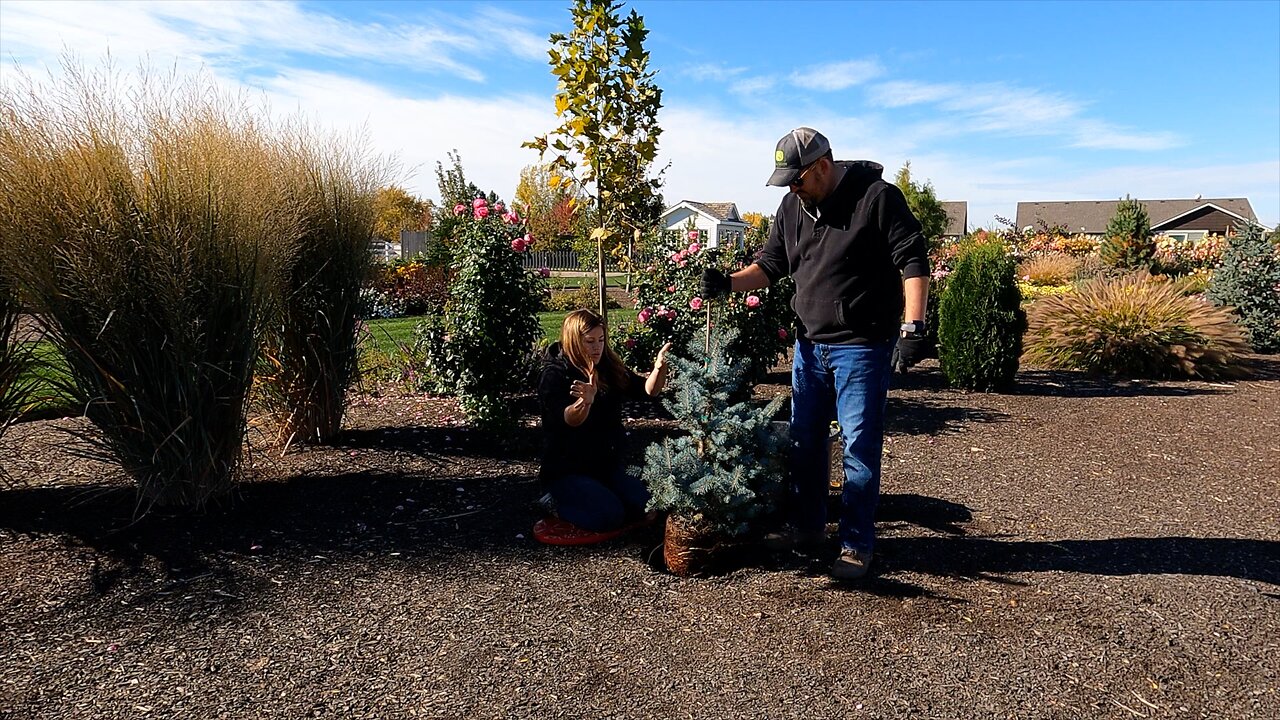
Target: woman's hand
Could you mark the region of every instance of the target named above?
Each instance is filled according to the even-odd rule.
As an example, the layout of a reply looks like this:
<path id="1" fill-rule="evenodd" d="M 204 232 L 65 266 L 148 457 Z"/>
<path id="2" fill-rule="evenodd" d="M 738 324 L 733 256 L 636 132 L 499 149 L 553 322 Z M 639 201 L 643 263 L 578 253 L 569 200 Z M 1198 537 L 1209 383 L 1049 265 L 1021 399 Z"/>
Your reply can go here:
<path id="1" fill-rule="evenodd" d="M 668 367 L 667 362 L 667 354 L 671 347 L 671 343 L 667 342 L 661 347 L 656 356 L 653 369 L 646 380 L 645 387 L 646 393 L 650 396 L 656 396 L 665 386 Z"/>
<path id="2" fill-rule="evenodd" d="M 597 390 L 598 389 L 594 371 L 588 372 L 588 382 L 584 383 L 576 380 L 571 384 L 570 395 L 577 400 L 581 400 L 584 405 L 590 405 L 594 402 Z"/>
<path id="3" fill-rule="evenodd" d="M 666 368 L 667 354 L 672 346 L 672 342 L 666 342 L 658 352 L 654 364 L 654 369 L 657 370 Z"/>

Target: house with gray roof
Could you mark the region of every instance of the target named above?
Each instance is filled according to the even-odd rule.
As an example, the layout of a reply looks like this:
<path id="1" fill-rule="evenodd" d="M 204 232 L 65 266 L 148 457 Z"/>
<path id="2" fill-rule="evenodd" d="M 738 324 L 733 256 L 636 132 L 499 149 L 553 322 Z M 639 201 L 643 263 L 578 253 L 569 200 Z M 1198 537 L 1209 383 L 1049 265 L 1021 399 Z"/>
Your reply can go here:
<path id="1" fill-rule="evenodd" d="M 1153 234 L 1159 234 L 1182 240 L 1197 240 L 1211 233 L 1225 236 L 1232 233 L 1236 225 L 1245 221 L 1259 223 L 1256 214 L 1247 198 L 1226 198 L 1204 199 L 1198 197 L 1193 199 L 1139 200 L 1147 209 Z M 1115 213 L 1119 200 L 1101 201 L 1023 202 L 1018 202 L 1015 221 L 1018 228 L 1037 227 L 1041 220 L 1050 227 L 1064 225 L 1069 232 L 1102 237 L 1109 221 Z"/>
<path id="2" fill-rule="evenodd" d="M 665 231 L 686 231 L 691 223 L 701 234 L 707 247 L 716 247 L 723 243 L 730 243 L 742 247 L 749 224 L 743 221 L 735 203 L 729 202 L 700 202 L 683 200 L 667 210 L 661 216 L 660 222 Z"/>

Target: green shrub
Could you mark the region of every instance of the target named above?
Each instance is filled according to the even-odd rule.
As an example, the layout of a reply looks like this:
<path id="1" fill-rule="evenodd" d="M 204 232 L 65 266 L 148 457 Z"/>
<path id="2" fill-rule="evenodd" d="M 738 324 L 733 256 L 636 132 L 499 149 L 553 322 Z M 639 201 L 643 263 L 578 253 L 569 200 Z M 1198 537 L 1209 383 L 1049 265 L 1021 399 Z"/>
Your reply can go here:
<path id="1" fill-rule="evenodd" d="M 388 308 L 373 316 L 391 317 L 433 314 L 442 312 L 447 301 L 451 274 L 447 263 L 437 264 L 417 259 L 407 260 L 396 260 L 387 264 L 375 263 L 370 272 L 371 278 L 368 289 L 379 294 L 367 293 L 376 299 L 371 310 L 379 305 Z"/>
<path id="2" fill-rule="evenodd" d="M 1026 321 L 1020 306 L 1021 298 L 1016 282 L 1016 265 L 1002 243 L 988 240 L 969 244 L 962 250 L 953 273 L 948 278 L 939 307 L 939 359 L 943 371 L 951 385 L 970 390 L 988 390 L 1005 388 L 1012 384 L 1021 352 L 1021 340 Z"/>
<path id="3" fill-rule="evenodd" d="M 1115 213 L 1108 223 L 1105 233 L 1105 238 L 1099 248 L 1099 254 L 1103 261 L 1112 267 L 1128 270 L 1150 270 L 1156 249 L 1151 233 L 1149 216 L 1145 207 L 1140 201 L 1127 197 L 1118 203 Z"/>
<path id="4" fill-rule="evenodd" d="M 1214 273 L 1208 287 L 1207 295 L 1214 303 L 1233 308 L 1245 330 L 1249 341 L 1255 351 L 1261 353 L 1280 353 L 1280 244 L 1280 230 L 1272 231 L 1269 239 L 1261 227 L 1250 223 L 1228 240 L 1220 265 Z"/>
<path id="5" fill-rule="evenodd" d="M 271 139 L 262 130 L 262 118 L 241 101 L 221 95 L 208 77 L 170 85 L 144 74 L 136 88 L 126 94 L 112 71 L 89 72 L 69 66 L 63 78 L 42 87 L 22 75 L 0 88 L 0 182 L 6 198 L 0 206 L 0 257 L 67 362 L 74 398 L 99 432 L 91 436 L 133 476 L 146 503 L 195 507 L 230 490 L 242 456 L 246 406 L 271 284 L 275 243 L 297 233 L 297 213 L 276 178 Z"/>
<path id="6" fill-rule="evenodd" d="M 526 386 L 529 363 L 536 341 L 543 335 L 537 314 L 546 291 L 545 282 L 539 273 L 523 270 L 520 257 L 529 244 L 529 236 L 512 216 L 493 211 L 487 200 L 480 198 L 458 215 L 452 283 L 443 316 L 429 316 L 417 329 L 418 343 L 426 360 L 425 367 L 435 391 L 457 396 L 469 420 L 479 428 L 494 431 L 507 429 L 514 421 L 509 397 Z"/>
<path id="7" fill-rule="evenodd" d="M 637 270 L 637 321 L 621 326 L 617 349 L 630 368 L 650 368 L 660 346 L 671 341 L 675 353 L 684 353 L 694 337 L 704 338 L 704 352 L 708 304 L 700 296 L 699 285 L 705 267 L 717 267 L 728 273 L 742 268 L 753 260 L 753 253 L 733 247 L 706 248 L 698 235 L 673 234 L 650 244 L 656 254 L 653 263 Z M 790 306 L 795 284 L 787 277 L 771 287 L 746 293 L 736 293 L 709 303 L 715 326 L 733 329 L 734 336 L 725 348 L 730 357 L 747 361 L 747 376 L 752 384 L 760 382 L 792 342 L 797 320 Z"/>
<path id="8" fill-rule="evenodd" d="M 1073 293 L 1046 297 L 1036 302 L 1030 310 L 1024 363 L 1041 367 L 1081 370 L 1094 374 L 1151 378 L 1186 377 L 1210 378 L 1235 376 L 1241 369 L 1240 353 L 1248 351 L 1241 332 L 1225 308 L 1217 308 L 1201 297 L 1185 295 L 1179 283 L 1154 281 L 1147 273 L 1140 273 L 1120 278 L 1100 278 L 1090 281 Z"/>
<path id="9" fill-rule="evenodd" d="M 356 324 L 362 309 L 360 291 L 372 261 L 368 248 L 376 219 L 375 200 L 379 186 L 385 181 L 385 166 L 363 146 L 337 138 L 319 138 L 300 128 L 291 140 L 287 155 L 281 156 L 278 174 L 301 217 L 300 232 L 283 248 L 274 317 L 267 330 L 263 348 L 262 388 L 283 412 L 279 436 L 286 446 L 294 441 L 328 442 L 340 432 L 347 392 L 358 371 Z"/>

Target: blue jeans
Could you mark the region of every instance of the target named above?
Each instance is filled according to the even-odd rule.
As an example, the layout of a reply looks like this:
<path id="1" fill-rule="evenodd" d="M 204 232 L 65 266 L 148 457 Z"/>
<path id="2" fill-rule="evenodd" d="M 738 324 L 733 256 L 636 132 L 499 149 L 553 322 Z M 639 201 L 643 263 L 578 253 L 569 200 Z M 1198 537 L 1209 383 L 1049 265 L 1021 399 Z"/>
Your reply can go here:
<path id="1" fill-rule="evenodd" d="M 844 476 L 839 534 L 842 547 L 870 553 L 874 544 L 874 519 L 879 493 L 886 399 L 891 374 L 890 359 L 895 340 L 863 345 L 825 345 L 797 339 L 794 354 L 791 435 L 789 519 L 799 532 L 819 532 L 825 527 L 830 457 L 827 452 L 830 421 L 838 419 L 843 435 L 843 462 Z"/>
<path id="2" fill-rule="evenodd" d="M 630 519 L 641 516 L 651 495 L 641 480 L 629 475 L 619 467 L 609 484 L 585 475 L 569 475 L 551 479 L 548 484 L 548 489 L 556 502 L 558 516 L 581 528 L 597 532 L 604 532 L 620 528 Z"/>

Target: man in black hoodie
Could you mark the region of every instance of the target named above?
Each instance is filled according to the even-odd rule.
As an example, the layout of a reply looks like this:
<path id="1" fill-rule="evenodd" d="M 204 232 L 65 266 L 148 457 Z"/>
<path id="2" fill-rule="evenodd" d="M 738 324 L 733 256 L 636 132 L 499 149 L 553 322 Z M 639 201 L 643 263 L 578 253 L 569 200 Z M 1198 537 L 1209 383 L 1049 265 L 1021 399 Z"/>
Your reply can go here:
<path id="1" fill-rule="evenodd" d="M 793 306 L 802 324 L 796 337 L 793 369 L 791 479 L 787 510 L 790 526 L 770 538 L 777 547 L 818 543 L 825 539 L 827 472 L 826 445 L 830 420 L 838 419 L 844 439 L 844 479 L 839 532 L 842 550 L 831 571 L 837 579 L 859 579 L 867 573 L 873 556 L 875 507 L 878 501 L 886 399 L 895 342 L 901 366 L 911 366 L 923 356 L 929 271 L 925 238 L 900 189 L 882 179 L 883 166 L 869 161 L 834 161 L 828 140 L 818 131 L 802 126 L 784 136 L 776 146 L 774 171 L 766 184 L 789 188 L 778 209 L 762 254 L 755 263 L 729 276 L 712 269 L 705 271 L 701 289 L 706 297 L 765 287 L 789 274 L 797 283 Z"/>

